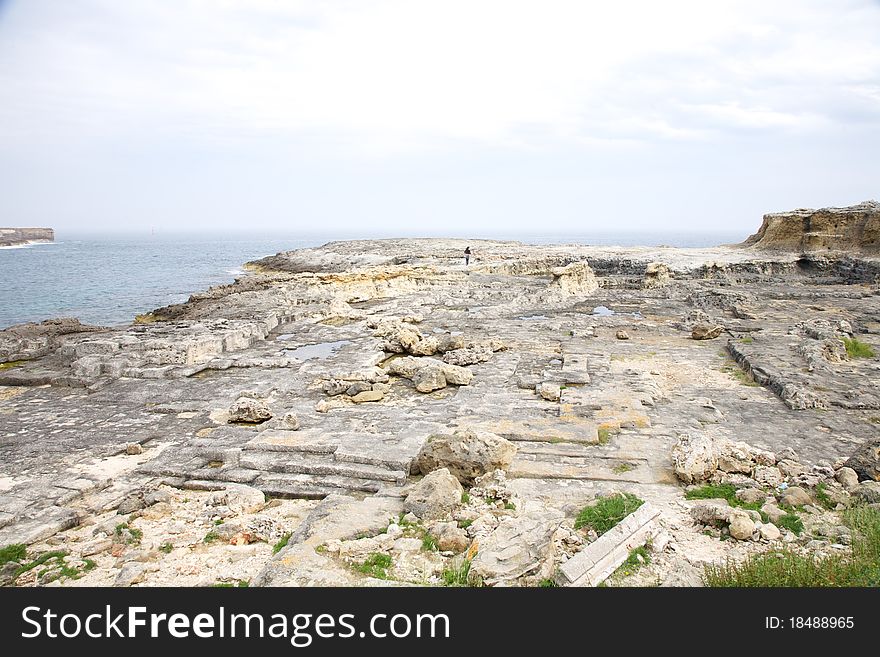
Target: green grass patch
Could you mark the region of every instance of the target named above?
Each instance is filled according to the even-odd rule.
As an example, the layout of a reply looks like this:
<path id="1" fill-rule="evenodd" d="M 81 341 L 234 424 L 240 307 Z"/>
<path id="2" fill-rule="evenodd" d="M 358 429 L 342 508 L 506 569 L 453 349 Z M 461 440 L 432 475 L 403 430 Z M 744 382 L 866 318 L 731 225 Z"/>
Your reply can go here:
<path id="1" fill-rule="evenodd" d="M 724 499 L 733 507 L 756 511 L 761 515 L 763 521 L 767 522 L 768 518 L 764 512 L 760 510 L 762 505 L 760 502 L 748 503 L 741 500 L 736 497 L 736 487 L 731 484 L 708 484 L 699 488 L 688 491 L 685 494 L 686 499 L 690 500 L 701 499 Z"/>
<path id="2" fill-rule="evenodd" d="M 0 371 L 22 366 L 26 361 L 20 360 L 16 361 L 11 361 L 0 363 Z"/>
<path id="3" fill-rule="evenodd" d="M 558 587 L 557 583 L 553 579 L 545 578 L 538 583 L 538 587 L 545 588 L 553 588 Z"/>
<path id="4" fill-rule="evenodd" d="M 139 529 L 131 527 L 126 523 L 122 523 L 117 525 L 114 531 L 116 537 L 123 540 L 124 543 L 129 544 L 139 544 L 143 537 L 143 532 Z"/>
<path id="5" fill-rule="evenodd" d="M 601 498 L 598 502 L 581 510 L 576 519 L 575 528 L 590 527 L 599 535 L 604 534 L 615 526 L 628 515 L 638 509 L 645 502 L 631 493 L 617 495 Z"/>
<path id="6" fill-rule="evenodd" d="M 203 543 L 209 544 L 219 540 L 220 537 L 218 533 L 214 531 L 209 531 L 203 539 Z"/>
<path id="7" fill-rule="evenodd" d="M 623 578 L 631 575 L 638 571 L 641 567 L 649 564 L 651 560 L 650 554 L 646 546 L 641 546 L 631 550 L 626 560 L 615 571 L 611 577 L 616 578 Z"/>
<path id="8" fill-rule="evenodd" d="M 357 571 L 369 576 L 379 579 L 387 579 L 388 575 L 387 571 L 392 565 L 392 559 L 389 555 L 380 553 L 371 553 L 364 562 L 354 565 Z"/>
<path id="9" fill-rule="evenodd" d="M 441 575 L 441 580 L 444 586 L 451 587 L 465 587 L 470 585 L 469 580 L 469 573 L 471 564 L 471 560 L 465 559 L 458 568 L 449 568 L 444 570 Z"/>
<path id="10" fill-rule="evenodd" d="M 842 338 L 846 351 L 850 358 L 875 358 L 875 353 L 872 347 L 868 344 L 861 341 L 856 338 Z"/>
<path id="11" fill-rule="evenodd" d="M 461 503 L 464 504 L 468 504 L 470 501 L 470 496 L 468 492 L 464 491 L 461 496 Z"/>
<path id="12" fill-rule="evenodd" d="M 248 580 L 238 580 L 235 582 L 218 582 L 212 585 L 215 588 L 246 588 L 250 585 Z"/>
<path id="13" fill-rule="evenodd" d="M 276 554 L 288 545 L 289 540 L 292 534 L 288 532 L 282 536 L 280 540 L 273 546 L 273 554 Z"/>
<path id="14" fill-rule="evenodd" d="M 0 566 L 10 561 L 21 562 L 27 557 L 27 547 L 23 544 L 10 544 L 0 549 Z"/>
<path id="15" fill-rule="evenodd" d="M 607 427 L 600 427 L 597 432 L 598 436 L 598 444 L 605 445 L 609 443 L 611 438 L 617 431 Z"/>
<path id="16" fill-rule="evenodd" d="M 617 465 L 611 470 L 616 474 L 623 474 L 631 471 L 635 468 L 632 464 L 624 462 Z"/>
<path id="17" fill-rule="evenodd" d="M 440 550 L 436 541 L 436 540 L 429 532 L 425 531 L 422 537 L 422 550 L 430 552 L 436 551 Z"/>
<path id="18" fill-rule="evenodd" d="M 848 554 L 833 554 L 823 557 L 795 552 L 790 549 L 774 550 L 749 557 L 741 563 L 728 562 L 723 565 L 707 567 L 702 577 L 707 586 L 722 587 L 880 587 L 880 511 L 866 506 L 851 509 L 843 513 L 843 521 L 853 532 L 852 552 Z"/>
<path id="19" fill-rule="evenodd" d="M 799 536 L 804 530 L 804 526 L 799 516 L 793 513 L 788 513 L 781 517 L 777 523 L 779 527 L 787 529 Z"/>
<path id="20" fill-rule="evenodd" d="M 823 482 L 819 482 L 816 486 L 814 490 L 816 498 L 822 506 L 829 510 L 833 510 L 837 505 L 835 504 L 828 494 L 826 484 Z"/>
<path id="21" fill-rule="evenodd" d="M 63 559 L 67 555 L 67 551 L 51 551 L 42 554 L 29 563 L 21 565 L 14 573 L 13 578 L 17 578 L 24 573 L 44 565 L 45 564 L 50 561 L 55 561 Z"/>
<path id="22" fill-rule="evenodd" d="M 754 342 L 754 338 L 750 336 L 745 336 L 739 339 L 740 343 L 745 344 L 751 344 Z"/>
<path id="23" fill-rule="evenodd" d="M 173 546 L 170 542 L 166 542 L 159 546 L 159 550 L 164 553 L 168 554 L 173 550 Z"/>
<path id="24" fill-rule="evenodd" d="M 469 519 L 463 519 L 458 522 L 458 527 L 462 529 L 466 529 L 467 528 L 473 524 L 473 520 Z"/>
<path id="25" fill-rule="evenodd" d="M 504 506 L 504 509 L 509 510 L 516 510 L 516 506 L 513 502 L 509 501 L 507 501 Z"/>

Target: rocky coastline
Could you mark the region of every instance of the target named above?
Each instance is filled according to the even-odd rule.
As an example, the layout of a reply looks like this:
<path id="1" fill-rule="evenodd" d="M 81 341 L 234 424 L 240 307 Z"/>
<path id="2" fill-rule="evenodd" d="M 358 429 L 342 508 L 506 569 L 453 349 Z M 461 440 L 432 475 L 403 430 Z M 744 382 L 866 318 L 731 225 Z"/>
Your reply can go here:
<path id="1" fill-rule="evenodd" d="M 0 247 L 19 246 L 35 243 L 49 243 L 54 242 L 54 230 L 50 228 L 6 228 L 0 227 Z"/>
<path id="2" fill-rule="evenodd" d="M 412 239 L 349 241 L 283 253 L 248 264 L 249 274 L 138 318 L 130 327 L 109 329 L 61 319 L 0 330 L 0 546 L 11 556 L 0 567 L 0 583 L 8 585 L 273 585 L 699 586 L 707 568 L 783 546 L 818 556 L 848 553 L 854 540 L 847 509 L 880 503 L 880 359 L 880 262 L 875 235 L 880 203 L 766 216 L 759 232 L 740 245 L 695 249 L 527 244 L 478 240 Z M 467 267 L 461 255 L 467 245 L 473 254 Z"/>

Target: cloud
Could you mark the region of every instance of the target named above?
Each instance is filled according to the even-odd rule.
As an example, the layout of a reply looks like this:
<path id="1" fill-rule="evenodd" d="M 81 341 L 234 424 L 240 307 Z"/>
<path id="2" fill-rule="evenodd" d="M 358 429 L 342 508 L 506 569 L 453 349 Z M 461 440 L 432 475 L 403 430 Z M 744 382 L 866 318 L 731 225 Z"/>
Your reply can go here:
<path id="1" fill-rule="evenodd" d="M 820 0 L 763 2 L 633 1 L 594 3 L 549 0 L 541 3 L 493 0 L 318 2 L 180 0 L 172 3 L 99 0 L 65 3 L 30 0 L 10 3 L 0 21 L 0 144 L 14 142 L 173 138 L 221 143 L 273 137 L 326 136 L 333 147 L 375 153 L 454 147 L 463 143 L 529 148 L 548 142 L 627 144 L 674 140 L 706 140 L 747 130 L 822 131 L 850 121 L 854 115 L 876 121 L 880 83 L 880 10 L 877 3 L 849 0 L 831 5 Z"/>

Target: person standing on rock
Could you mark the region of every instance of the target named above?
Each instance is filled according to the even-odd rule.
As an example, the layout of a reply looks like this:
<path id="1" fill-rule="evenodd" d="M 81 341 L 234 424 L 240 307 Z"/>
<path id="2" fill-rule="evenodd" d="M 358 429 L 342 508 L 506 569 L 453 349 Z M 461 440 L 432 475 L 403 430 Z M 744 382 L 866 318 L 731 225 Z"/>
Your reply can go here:
<path id="1" fill-rule="evenodd" d="M 471 252 L 469 247 L 470 246 L 466 247 L 464 251 L 465 263 L 466 267 L 469 263 Z"/>

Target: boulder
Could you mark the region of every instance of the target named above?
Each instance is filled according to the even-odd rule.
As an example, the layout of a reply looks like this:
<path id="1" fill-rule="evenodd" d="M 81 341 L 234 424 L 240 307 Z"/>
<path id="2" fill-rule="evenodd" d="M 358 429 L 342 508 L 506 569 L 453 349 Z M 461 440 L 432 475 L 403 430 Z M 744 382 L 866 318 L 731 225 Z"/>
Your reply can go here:
<path id="1" fill-rule="evenodd" d="M 857 472 L 853 469 L 849 467 L 844 467 L 837 471 L 835 476 L 836 480 L 847 490 L 852 489 L 859 485 L 859 478 Z"/>
<path id="2" fill-rule="evenodd" d="M 697 483 L 707 480 L 717 468 L 718 460 L 712 439 L 704 435 L 691 436 L 682 434 L 672 451 L 672 456 L 674 472 L 684 483 Z"/>
<path id="3" fill-rule="evenodd" d="M 628 340 L 629 336 L 626 330 L 622 329 L 621 329 L 616 332 L 616 338 L 619 340 Z"/>
<path id="4" fill-rule="evenodd" d="M 765 513 L 769 519 L 771 523 L 778 523 L 782 517 L 788 513 L 772 502 L 769 502 L 762 505 L 761 512 Z"/>
<path id="5" fill-rule="evenodd" d="M 759 528 L 759 533 L 762 538 L 769 541 L 778 540 L 781 536 L 780 530 L 772 523 L 764 523 Z"/>
<path id="6" fill-rule="evenodd" d="M 263 492 L 253 487 L 242 484 L 227 484 L 224 491 L 214 496 L 215 504 L 226 505 L 233 513 L 253 513 L 260 510 L 264 507 L 266 500 Z"/>
<path id="7" fill-rule="evenodd" d="M 442 368 L 434 366 L 426 366 L 414 373 L 411 379 L 417 391 L 424 393 L 428 393 L 446 387 L 447 381 Z"/>
<path id="8" fill-rule="evenodd" d="M 647 263 L 644 276 L 644 287 L 647 289 L 666 286 L 670 281 L 670 273 L 668 265 L 658 262 Z"/>
<path id="9" fill-rule="evenodd" d="M 489 346 L 481 345 L 476 345 L 466 348 L 455 349 L 444 353 L 442 358 L 443 362 L 451 365 L 460 366 L 470 365 L 490 360 L 493 352 Z"/>
<path id="10" fill-rule="evenodd" d="M 720 499 L 710 499 L 697 501 L 690 509 L 690 514 L 693 519 L 701 524 L 710 525 L 729 522 L 733 510 L 729 505 L 726 500 Z"/>
<path id="11" fill-rule="evenodd" d="M 485 430 L 457 430 L 453 435 L 436 434 L 429 437 L 418 455 L 416 463 L 420 472 L 427 474 L 440 468 L 447 468 L 462 484 L 471 485 L 476 477 L 497 469 L 507 470 L 517 451 L 513 443 Z"/>
<path id="12" fill-rule="evenodd" d="M 356 403 L 373 402 L 381 401 L 384 397 L 384 393 L 380 391 L 370 389 L 356 394 L 352 397 L 352 401 Z"/>
<path id="13" fill-rule="evenodd" d="M 544 382 L 537 385 L 536 389 L 539 395 L 544 399 L 550 401 L 558 401 L 561 396 L 561 388 L 560 384 L 551 382 Z"/>
<path id="14" fill-rule="evenodd" d="M 247 397 L 241 397 L 230 406 L 228 423 L 234 423 L 257 424 L 268 421 L 272 415 L 265 403 L 260 400 Z"/>
<path id="15" fill-rule="evenodd" d="M 404 502 L 404 511 L 413 513 L 421 519 L 435 519 L 444 517 L 453 511 L 461 502 L 463 489 L 457 478 L 452 475 L 448 469 L 442 468 L 433 471 L 428 474 L 411 489 Z"/>
<path id="16" fill-rule="evenodd" d="M 549 290 L 555 293 L 580 295 L 593 293 L 600 287 L 592 269 L 586 261 L 582 262 L 575 262 L 563 267 L 558 267 L 551 270 L 552 279 Z"/>
<path id="17" fill-rule="evenodd" d="M 730 515 L 729 526 L 730 535 L 737 540 L 749 540 L 755 531 L 756 527 L 754 522 L 748 514 L 738 510 L 734 510 Z"/>
<path id="18" fill-rule="evenodd" d="M 854 470 L 860 480 L 880 480 L 880 438 L 876 438 L 858 448 L 845 463 L 846 466 Z"/>
<path id="19" fill-rule="evenodd" d="M 692 328 L 691 337 L 695 340 L 707 340 L 717 338 L 725 328 L 721 325 L 697 324 Z"/>
<path id="20" fill-rule="evenodd" d="M 876 481 L 862 481 L 857 487 L 853 489 L 852 493 L 853 497 L 870 504 L 880 503 L 880 482 Z"/>
<path id="21" fill-rule="evenodd" d="M 436 541 L 439 550 L 444 551 L 451 551 L 455 553 L 460 553 L 469 548 L 471 542 L 463 528 L 458 527 L 457 522 L 441 522 L 434 525 L 431 529 L 431 534 Z"/>
<path id="22" fill-rule="evenodd" d="M 782 493 L 781 500 L 783 504 L 794 507 L 800 506 L 812 503 L 812 498 L 806 490 L 797 486 L 790 486 Z"/>
<path id="23" fill-rule="evenodd" d="M 766 494 L 763 490 L 756 488 L 744 488 L 736 491 L 735 496 L 738 499 L 746 503 L 752 503 L 763 502 L 766 498 Z"/>
<path id="24" fill-rule="evenodd" d="M 142 445 L 138 443 L 131 443 L 126 446 L 125 453 L 128 455 L 139 455 L 143 453 L 144 449 Z"/>
<path id="25" fill-rule="evenodd" d="M 479 580 L 488 585 L 504 584 L 509 585 L 536 583 L 541 578 L 548 577 L 552 574 L 555 550 L 553 536 L 565 518 L 562 512 L 537 502 L 526 502 L 519 516 L 504 518 L 494 530 L 479 543 L 477 553 L 470 564 L 469 579 Z"/>

